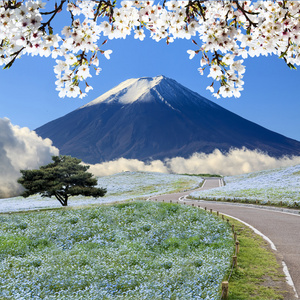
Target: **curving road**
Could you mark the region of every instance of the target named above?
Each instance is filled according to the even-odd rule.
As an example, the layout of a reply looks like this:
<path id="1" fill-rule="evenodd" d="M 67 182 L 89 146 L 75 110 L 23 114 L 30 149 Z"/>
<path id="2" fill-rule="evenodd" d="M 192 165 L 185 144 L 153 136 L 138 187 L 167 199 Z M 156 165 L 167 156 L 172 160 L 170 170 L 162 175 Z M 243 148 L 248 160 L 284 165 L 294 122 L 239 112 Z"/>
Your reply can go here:
<path id="1" fill-rule="evenodd" d="M 220 212 L 239 219 L 249 224 L 258 230 L 272 241 L 287 267 L 294 285 L 294 299 L 297 299 L 300 294 L 300 214 L 293 214 L 276 210 L 261 209 L 250 205 L 242 205 L 225 202 L 203 201 L 190 200 L 183 198 L 189 194 L 188 192 L 183 192 L 183 193 L 155 196 L 150 199 L 160 201 L 173 202 L 184 199 L 187 204 L 197 203 L 204 207 Z M 202 188 L 196 190 L 203 190 L 218 187 L 222 184 L 221 180 L 216 178 L 206 179 Z"/>

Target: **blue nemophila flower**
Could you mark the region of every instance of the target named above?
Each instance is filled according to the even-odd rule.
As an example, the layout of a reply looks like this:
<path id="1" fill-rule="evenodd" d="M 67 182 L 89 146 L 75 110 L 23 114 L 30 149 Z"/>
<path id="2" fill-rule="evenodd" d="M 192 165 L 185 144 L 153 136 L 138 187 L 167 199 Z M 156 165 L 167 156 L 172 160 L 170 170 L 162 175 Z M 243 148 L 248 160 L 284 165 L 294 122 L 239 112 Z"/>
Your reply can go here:
<path id="1" fill-rule="evenodd" d="M 120 205 L 83 209 L 21 214 L 16 218 L 12 216 L 1 216 L 0 237 L 3 242 L 0 247 L 0 281 L 1 285 L 0 298 L 35 299 L 169 299 L 173 298 L 184 299 L 217 299 L 219 295 L 219 285 L 229 266 L 233 242 L 230 228 L 212 216 L 194 208 L 163 203 L 141 202 L 133 202 Z M 26 230 L 15 225 L 27 223 Z"/>

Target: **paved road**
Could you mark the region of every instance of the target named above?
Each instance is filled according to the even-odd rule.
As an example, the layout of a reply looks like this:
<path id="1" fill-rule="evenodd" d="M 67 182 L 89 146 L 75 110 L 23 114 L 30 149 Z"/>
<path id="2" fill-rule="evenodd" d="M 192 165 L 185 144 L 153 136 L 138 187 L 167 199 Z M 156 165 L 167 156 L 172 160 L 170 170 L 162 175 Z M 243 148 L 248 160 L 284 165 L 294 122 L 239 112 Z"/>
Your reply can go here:
<path id="1" fill-rule="evenodd" d="M 234 204 L 209 201 L 200 201 L 201 206 L 229 215 L 239 219 L 249 224 L 254 227 L 270 239 L 275 245 L 280 255 L 287 266 L 296 290 L 297 294 L 300 295 L 300 215 L 290 214 L 272 210 L 262 209 L 248 206 L 242 206 Z M 181 193 L 151 197 L 160 201 L 164 200 L 165 202 L 176 201 L 181 197 L 186 196 L 190 192 Z M 221 182 L 219 179 L 212 178 L 205 181 L 204 186 L 200 190 L 211 189 L 209 188 L 218 187 Z M 185 200 L 188 205 L 199 201 Z"/>

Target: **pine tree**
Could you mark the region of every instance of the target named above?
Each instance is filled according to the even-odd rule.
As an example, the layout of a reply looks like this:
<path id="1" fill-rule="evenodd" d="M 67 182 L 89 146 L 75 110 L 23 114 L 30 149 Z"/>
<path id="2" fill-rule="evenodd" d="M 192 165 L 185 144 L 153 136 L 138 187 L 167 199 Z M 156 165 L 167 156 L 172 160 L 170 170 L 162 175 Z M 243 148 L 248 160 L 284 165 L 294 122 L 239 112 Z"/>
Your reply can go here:
<path id="1" fill-rule="evenodd" d="M 52 156 L 53 162 L 34 170 L 21 170 L 22 177 L 18 181 L 25 189 L 22 195 L 24 197 L 28 197 L 35 194 L 41 194 L 42 197 L 50 197 L 55 196 L 58 201 L 64 206 L 67 206 L 68 200 L 70 196 L 75 196 L 79 195 L 88 196 L 92 196 L 96 198 L 104 196 L 106 192 L 106 188 L 99 188 L 95 187 L 97 184 L 97 180 L 91 173 L 87 172 L 90 166 L 81 165 L 81 160 L 70 156 L 60 156 Z"/>

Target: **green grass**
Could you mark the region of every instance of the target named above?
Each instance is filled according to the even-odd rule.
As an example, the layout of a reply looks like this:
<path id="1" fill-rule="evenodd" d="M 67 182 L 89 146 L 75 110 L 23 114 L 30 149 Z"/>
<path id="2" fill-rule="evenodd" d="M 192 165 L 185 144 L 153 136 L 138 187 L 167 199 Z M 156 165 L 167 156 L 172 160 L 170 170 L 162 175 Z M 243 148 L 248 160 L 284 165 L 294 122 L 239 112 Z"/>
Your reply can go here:
<path id="1" fill-rule="evenodd" d="M 245 225 L 230 218 L 230 223 L 235 225 L 235 229 L 238 235 L 238 240 L 240 243 L 240 251 L 238 255 L 238 267 L 234 269 L 229 282 L 229 300 L 250 300 L 288 299 L 284 297 L 287 294 L 284 275 L 282 269 L 282 267 L 278 262 L 274 253 L 270 248 L 266 241 L 261 237 L 257 235 L 249 228 Z"/>
<path id="2" fill-rule="evenodd" d="M 170 192 L 168 193 L 173 193 L 182 192 L 182 191 L 190 189 L 195 188 L 195 184 L 192 183 L 187 180 L 179 179 L 178 181 L 174 182 L 174 184 L 172 186 L 172 192 Z M 201 185 L 203 182 L 203 181 L 199 184 Z"/>

